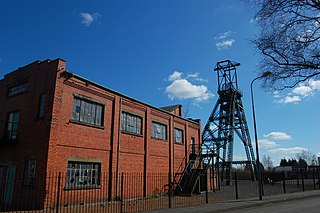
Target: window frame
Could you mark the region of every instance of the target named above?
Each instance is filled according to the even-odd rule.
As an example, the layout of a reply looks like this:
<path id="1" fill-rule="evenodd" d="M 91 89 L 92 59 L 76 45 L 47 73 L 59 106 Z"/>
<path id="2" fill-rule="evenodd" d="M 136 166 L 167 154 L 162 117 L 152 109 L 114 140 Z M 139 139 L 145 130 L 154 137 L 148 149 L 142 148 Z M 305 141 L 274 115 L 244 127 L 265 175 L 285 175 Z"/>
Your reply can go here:
<path id="1" fill-rule="evenodd" d="M 68 190 L 89 189 L 97 189 L 101 188 L 101 162 L 94 162 L 80 161 L 68 160 L 67 163 L 67 169 L 66 176 L 65 189 Z M 73 179 L 74 177 L 74 183 L 70 183 L 72 177 Z M 84 181 L 89 181 L 88 185 Z M 72 164 L 74 164 L 74 167 L 72 167 Z M 89 166 L 91 168 L 85 168 Z M 95 182 L 93 183 L 89 183 L 93 181 Z M 78 175 L 78 180 L 77 178 Z"/>
<path id="2" fill-rule="evenodd" d="M 7 97 L 11 97 L 19 95 L 24 93 L 28 91 L 28 83 L 27 81 L 23 81 L 23 82 L 16 84 L 7 88 Z"/>
<path id="3" fill-rule="evenodd" d="M 25 160 L 25 164 L 23 180 L 23 186 L 28 187 L 35 187 L 36 181 L 36 177 L 37 163 L 37 159 L 30 158 Z M 33 165 L 29 163 L 33 163 L 34 167 L 32 168 L 28 167 L 31 165 Z"/>
<path id="4" fill-rule="evenodd" d="M 73 100 L 73 104 L 72 117 L 70 121 L 71 121 L 75 123 L 83 124 L 89 126 L 97 127 L 102 128 L 104 127 L 104 117 L 105 105 L 100 102 L 96 101 L 86 98 L 75 95 Z"/>
<path id="5" fill-rule="evenodd" d="M 183 129 L 178 128 L 174 127 L 174 143 L 177 144 L 181 144 L 179 145 L 184 144 L 184 137 L 183 133 L 184 133 Z M 181 142 L 177 141 L 177 135 L 176 135 L 178 130 L 179 133 L 180 131 L 181 133 Z"/>
<path id="6" fill-rule="evenodd" d="M 47 95 L 44 93 L 42 93 L 41 95 L 40 93 L 38 105 L 37 118 L 39 119 L 43 119 L 45 117 L 45 113 L 46 103 Z"/>
<path id="7" fill-rule="evenodd" d="M 195 137 L 193 136 L 191 136 L 190 141 L 191 150 L 192 154 L 195 154 L 196 152 L 196 146 Z"/>
<path id="8" fill-rule="evenodd" d="M 142 136 L 143 134 L 143 117 L 133 113 L 131 113 L 127 111 L 122 111 L 121 114 L 121 131 L 126 133 L 135 135 Z"/>
<path id="9" fill-rule="evenodd" d="M 160 140 L 167 141 L 167 135 L 168 137 L 167 131 L 168 133 L 167 125 L 163 123 L 156 121 L 152 121 L 152 132 L 151 137 L 154 139 Z M 154 128 L 158 128 L 160 125 L 161 129 L 161 133 L 160 138 L 157 133 L 158 133 L 158 129 L 154 129 Z M 165 138 L 161 137 L 163 133 L 164 130 L 164 137 Z M 159 126 L 156 126 L 157 125 Z"/>
<path id="10" fill-rule="evenodd" d="M 8 112 L 6 125 L 5 138 L 8 140 L 13 141 L 17 139 L 18 135 L 19 124 L 20 116 L 20 112 L 19 110 L 15 110 L 15 111 Z M 17 114 L 17 118 L 13 117 Z M 11 116 L 12 114 L 12 118 L 11 120 Z M 13 134 L 14 132 L 14 136 Z M 17 121 L 14 121 L 15 120 Z"/>

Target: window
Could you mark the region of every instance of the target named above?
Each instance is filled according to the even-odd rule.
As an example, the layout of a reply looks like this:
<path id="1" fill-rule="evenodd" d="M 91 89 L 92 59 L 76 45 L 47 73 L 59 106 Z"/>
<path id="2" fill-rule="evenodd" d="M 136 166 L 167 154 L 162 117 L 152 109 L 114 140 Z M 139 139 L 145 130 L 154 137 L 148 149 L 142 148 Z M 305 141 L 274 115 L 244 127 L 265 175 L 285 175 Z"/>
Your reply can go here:
<path id="1" fill-rule="evenodd" d="M 8 95 L 7 93 L 8 97 L 9 97 L 20 94 L 27 91 L 27 82 L 25 82 L 20 84 L 19 84 L 9 88 L 8 91 Z"/>
<path id="2" fill-rule="evenodd" d="M 195 145 L 195 141 L 194 137 L 191 137 L 191 150 L 193 155 L 195 152 L 195 147 L 196 149 Z"/>
<path id="3" fill-rule="evenodd" d="M 73 112 L 72 116 L 72 120 L 81 122 L 94 125 L 103 126 L 103 105 L 92 101 L 75 97 L 74 100 Z"/>
<path id="4" fill-rule="evenodd" d="M 19 111 L 13 111 L 15 112 L 10 112 L 8 118 L 7 129 L 6 134 L 6 138 L 10 140 L 14 140 L 18 137 L 17 136 L 19 117 Z"/>
<path id="5" fill-rule="evenodd" d="M 42 94 L 41 96 L 40 94 L 38 108 L 38 112 L 37 117 L 40 118 L 44 118 L 45 114 L 45 108 L 46 94 Z"/>
<path id="6" fill-rule="evenodd" d="M 167 126 L 163 124 L 156 122 L 152 122 L 152 137 L 155 138 L 163 140 L 166 140 L 167 138 Z"/>
<path id="7" fill-rule="evenodd" d="M 26 186 L 35 186 L 35 181 L 36 169 L 36 165 L 37 161 L 34 159 L 28 159 L 30 160 L 26 160 L 25 165 L 24 178 L 23 185 Z"/>
<path id="8" fill-rule="evenodd" d="M 101 163 L 84 162 L 68 161 L 66 187 L 72 187 L 78 188 L 85 187 L 96 187 L 100 186 Z"/>
<path id="9" fill-rule="evenodd" d="M 174 128 L 174 139 L 175 143 L 182 144 L 183 142 L 183 130 L 176 128 Z"/>
<path id="10" fill-rule="evenodd" d="M 135 134 L 142 135 L 142 118 L 138 116 L 126 112 L 122 112 L 122 129 L 123 131 Z"/>

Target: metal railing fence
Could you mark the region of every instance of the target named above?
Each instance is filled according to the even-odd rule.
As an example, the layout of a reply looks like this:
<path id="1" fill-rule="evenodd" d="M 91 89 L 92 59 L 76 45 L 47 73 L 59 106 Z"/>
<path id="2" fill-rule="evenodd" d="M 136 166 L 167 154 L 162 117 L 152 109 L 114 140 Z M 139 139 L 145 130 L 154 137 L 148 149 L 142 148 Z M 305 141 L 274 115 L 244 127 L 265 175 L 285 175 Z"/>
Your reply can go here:
<path id="1" fill-rule="evenodd" d="M 197 205 L 214 202 L 222 202 L 230 200 L 254 198 L 258 198 L 258 185 L 256 181 L 252 181 L 240 172 L 234 172 L 231 184 L 218 178 L 218 173 L 209 173 L 199 178 L 199 185 L 200 191 L 198 194 L 186 195 L 180 195 L 175 193 L 175 188 L 177 184 L 173 182 L 175 174 L 159 173 L 121 173 L 117 175 L 100 174 L 99 181 L 92 185 L 84 180 L 78 181 L 77 184 L 69 185 L 68 173 L 52 173 L 40 176 L 32 180 L 27 180 L 22 177 L 10 177 L 8 176 L 0 178 L 0 212 L 50 212 L 54 213 L 67 212 L 139 212 L 148 211 L 192 205 Z M 263 196 L 268 196 L 282 193 L 301 192 L 308 190 L 320 189 L 319 174 L 319 170 L 313 170 L 309 171 L 301 171 L 286 173 L 262 173 L 263 185 Z M 115 183 L 118 176 L 118 184 Z"/>

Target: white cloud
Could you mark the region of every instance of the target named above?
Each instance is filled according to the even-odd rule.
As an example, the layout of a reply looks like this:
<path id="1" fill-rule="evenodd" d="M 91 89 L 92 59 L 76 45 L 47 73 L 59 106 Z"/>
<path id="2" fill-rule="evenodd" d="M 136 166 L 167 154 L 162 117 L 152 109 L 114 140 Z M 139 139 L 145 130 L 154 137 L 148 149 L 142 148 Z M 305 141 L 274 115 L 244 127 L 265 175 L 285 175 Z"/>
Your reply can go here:
<path id="1" fill-rule="evenodd" d="M 299 96 L 287 96 L 283 99 L 281 99 L 277 102 L 280 103 L 288 104 L 291 103 L 295 103 L 295 104 L 300 102 L 301 101 L 301 97 Z"/>
<path id="2" fill-rule="evenodd" d="M 172 83 L 168 86 L 167 86 L 165 90 L 168 95 L 169 99 L 173 100 L 173 99 L 177 98 L 178 99 L 193 99 L 197 102 L 200 102 L 205 101 L 214 96 L 208 89 L 207 86 L 203 85 L 196 85 L 190 82 L 188 79 L 191 79 L 201 81 L 207 81 L 201 78 L 199 73 L 194 73 L 188 74 L 185 78 L 183 73 L 182 72 L 174 71 L 168 78 L 168 80 Z"/>
<path id="3" fill-rule="evenodd" d="M 191 78 L 201 82 L 208 82 L 208 80 L 204 79 L 200 77 L 199 78 L 199 73 L 198 72 L 196 73 L 192 73 L 187 75 L 187 78 Z"/>
<path id="4" fill-rule="evenodd" d="M 291 140 L 292 138 L 291 136 L 286 133 L 282 132 L 270 132 L 269 134 L 265 135 L 264 136 L 264 137 L 269 138 L 276 140 Z"/>
<path id="5" fill-rule="evenodd" d="M 262 149 L 263 148 L 270 149 L 270 148 L 274 148 L 279 146 L 280 145 L 276 143 L 276 142 L 265 139 L 260 139 L 259 141 L 258 139 L 259 145 Z"/>
<path id="6" fill-rule="evenodd" d="M 308 96 L 313 96 L 315 92 L 320 91 L 320 80 L 316 80 L 312 79 L 307 82 L 299 84 L 297 87 L 288 92 L 284 98 L 281 98 L 279 92 L 275 92 L 274 94 L 275 102 L 278 103 L 289 104 L 291 103 L 296 104 L 300 102 L 305 98 L 310 97 Z"/>
<path id="7" fill-rule="evenodd" d="M 229 31 L 222 33 L 215 36 L 214 39 L 215 40 L 217 40 L 216 45 L 216 47 L 219 49 L 217 50 L 225 49 L 230 47 L 235 43 L 235 39 L 231 38 L 229 38 L 232 33 L 233 35 L 233 32 L 232 31 Z"/>
<path id="8" fill-rule="evenodd" d="M 274 91 L 273 93 L 273 97 L 276 98 L 281 98 L 280 93 L 279 91 Z"/>
<path id="9" fill-rule="evenodd" d="M 308 151 L 308 149 L 307 148 L 299 147 L 293 147 L 291 148 L 280 148 L 269 150 L 269 152 L 273 153 L 288 154 L 296 154 L 300 153 L 304 151 Z"/>
<path id="10" fill-rule="evenodd" d="M 235 43 L 235 39 L 227 39 L 229 40 L 224 40 L 221 42 L 216 43 L 216 47 L 220 50 L 221 49 L 229 48 L 230 47 Z"/>
<path id="11" fill-rule="evenodd" d="M 213 38 L 216 40 L 224 39 L 230 36 L 232 32 L 230 31 L 229 31 L 219 34 Z"/>
<path id="12" fill-rule="evenodd" d="M 302 85 L 300 86 L 299 86 L 293 89 L 292 92 L 293 93 L 297 95 L 303 96 L 305 97 L 311 95 L 311 94 L 313 90 L 311 87 L 303 85 Z"/>
<path id="13" fill-rule="evenodd" d="M 174 81 L 180 79 L 181 79 L 182 75 L 182 72 L 175 71 L 169 76 L 168 80 L 170 81 Z"/>
<path id="14" fill-rule="evenodd" d="M 199 73 L 191 73 L 193 74 L 188 74 L 187 77 L 194 78 L 198 78 L 199 77 Z"/>
<path id="15" fill-rule="evenodd" d="M 79 14 L 82 20 L 81 21 L 81 22 L 83 25 L 88 27 L 101 16 L 99 13 L 95 13 L 91 14 L 89 13 L 83 12 Z"/>
<path id="16" fill-rule="evenodd" d="M 191 84 L 188 80 L 184 79 L 176 79 L 178 80 L 174 80 L 166 89 L 167 94 L 168 93 L 169 98 L 173 100 L 174 98 L 185 99 L 194 99 L 197 101 L 204 101 L 214 96 L 213 95 L 208 89 L 205 85 L 195 85 Z"/>
<path id="17" fill-rule="evenodd" d="M 308 83 L 310 87 L 314 90 L 320 90 L 320 80 L 315 80 L 311 79 Z"/>

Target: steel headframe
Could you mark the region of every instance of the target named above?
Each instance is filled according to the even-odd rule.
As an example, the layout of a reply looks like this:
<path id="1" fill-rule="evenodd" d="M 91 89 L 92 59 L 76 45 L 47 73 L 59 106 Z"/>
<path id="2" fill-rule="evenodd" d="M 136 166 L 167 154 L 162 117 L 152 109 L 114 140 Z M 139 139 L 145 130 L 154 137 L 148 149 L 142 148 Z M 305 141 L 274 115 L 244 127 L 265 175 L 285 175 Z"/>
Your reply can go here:
<path id="1" fill-rule="evenodd" d="M 238 86 L 236 68 L 241 64 L 227 60 L 224 61 L 218 62 L 214 70 L 217 71 L 218 79 L 218 93 L 219 97 L 206 124 L 202 133 L 203 143 L 203 151 L 209 152 L 208 150 L 213 153 L 216 157 L 214 164 L 217 168 L 220 174 L 220 179 L 223 180 L 225 171 L 225 176 L 227 185 L 230 185 L 232 180 L 231 171 L 233 164 L 246 164 L 250 171 L 252 180 L 255 180 L 254 170 L 256 172 L 256 163 L 248 127 L 242 102 L 242 93 L 239 91 Z M 246 160 L 234 161 L 233 158 L 234 140 L 236 134 L 245 148 Z"/>

